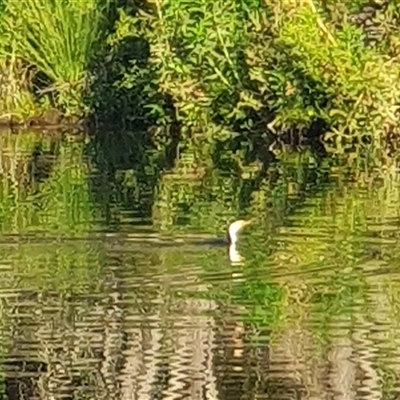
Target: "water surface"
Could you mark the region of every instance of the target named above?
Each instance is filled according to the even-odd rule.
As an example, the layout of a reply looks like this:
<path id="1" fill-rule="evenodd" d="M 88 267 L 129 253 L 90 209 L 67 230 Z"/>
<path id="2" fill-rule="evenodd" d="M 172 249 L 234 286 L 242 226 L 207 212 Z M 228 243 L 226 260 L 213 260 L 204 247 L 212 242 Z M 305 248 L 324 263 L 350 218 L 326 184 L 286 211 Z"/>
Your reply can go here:
<path id="1" fill-rule="evenodd" d="M 339 168 L 331 166 L 308 151 L 285 154 L 262 175 L 256 163 L 239 172 L 228 168 L 191 164 L 185 158 L 161 174 L 154 154 L 140 154 L 124 143 L 123 149 L 87 140 L 27 133 L 0 136 L 0 227 L 1 397 L 9 399 L 278 399 L 400 399 L 399 381 L 400 363 L 400 248 L 399 225 L 400 176 L 396 165 L 376 168 Z M 240 265 L 231 265 L 225 247 L 209 244 L 209 238 L 224 237 L 227 224 L 234 219 L 257 217 L 254 223 L 243 231 L 239 248 L 246 261 Z"/>

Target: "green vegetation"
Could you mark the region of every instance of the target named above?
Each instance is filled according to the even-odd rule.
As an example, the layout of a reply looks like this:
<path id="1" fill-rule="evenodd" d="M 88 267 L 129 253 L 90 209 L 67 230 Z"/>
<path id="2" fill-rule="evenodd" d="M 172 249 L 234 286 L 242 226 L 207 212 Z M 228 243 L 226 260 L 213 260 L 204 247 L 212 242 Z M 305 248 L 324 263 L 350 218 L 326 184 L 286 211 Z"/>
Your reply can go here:
<path id="1" fill-rule="evenodd" d="M 181 152 L 195 149 L 195 160 L 212 155 L 220 145 L 228 145 L 238 139 L 245 143 L 269 142 L 287 134 L 303 137 L 324 135 L 326 147 L 333 152 L 358 152 L 372 141 L 378 148 L 398 132 L 397 106 L 400 96 L 398 59 L 400 50 L 398 22 L 400 16 L 395 0 L 386 0 L 368 8 L 369 2 L 358 0 L 292 2 L 284 1 L 231 0 L 210 2 L 206 0 L 141 2 L 96 0 L 85 1 L 71 0 L 57 1 L 37 0 L 21 3 L 4 0 L 0 16 L 1 35 L 0 56 L 2 99 L 1 115 L 25 117 L 39 115 L 50 107 L 55 107 L 65 115 L 93 118 L 98 122 L 117 123 L 130 123 L 147 138 L 157 149 L 164 149 L 178 136 Z"/>
<path id="2" fill-rule="evenodd" d="M 89 63 L 96 53 L 97 46 L 102 43 L 102 29 L 103 13 L 107 9 L 101 1 L 83 1 L 71 0 L 65 1 L 29 0 L 22 5 L 12 1 L 6 1 L 1 16 L 2 37 L 1 58 L 6 75 L 16 69 L 20 77 L 9 78 L 9 88 L 6 80 L 4 89 L 9 96 L 13 95 L 17 97 L 30 95 L 30 103 L 36 104 L 36 109 L 32 110 L 26 109 L 28 102 L 17 102 L 14 109 L 6 103 L 2 105 L 3 113 L 12 112 L 18 115 L 25 116 L 55 104 L 65 114 L 85 113 L 83 98 L 87 84 Z M 19 89 L 12 90 L 15 80 L 19 85 Z"/>
<path id="3" fill-rule="evenodd" d="M 13 1 L 7 2 L 5 14 L 3 18 L 5 35 L 10 34 L 8 43 L 11 54 L 16 55 L 29 65 L 35 67 L 37 73 L 41 73 L 48 85 L 45 89 L 46 92 L 53 92 L 57 97 L 57 104 L 66 112 L 82 111 L 83 93 L 86 83 L 88 65 L 96 50 L 96 46 L 101 40 L 101 26 L 102 14 L 98 8 L 101 6 L 100 1 L 65 1 L 27 0 L 22 7 Z"/>

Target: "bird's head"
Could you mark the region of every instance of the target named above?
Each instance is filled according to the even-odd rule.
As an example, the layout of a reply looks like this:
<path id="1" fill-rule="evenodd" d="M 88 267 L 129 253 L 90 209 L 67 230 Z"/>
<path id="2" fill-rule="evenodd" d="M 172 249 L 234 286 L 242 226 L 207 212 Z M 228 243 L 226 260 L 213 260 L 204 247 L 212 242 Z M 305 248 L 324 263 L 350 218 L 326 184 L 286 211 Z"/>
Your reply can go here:
<path id="1" fill-rule="evenodd" d="M 239 220 L 235 221 L 229 225 L 228 230 L 228 237 L 230 244 L 235 244 L 237 241 L 239 231 L 249 224 L 254 220 L 251 219 L 249 220 Z"/>

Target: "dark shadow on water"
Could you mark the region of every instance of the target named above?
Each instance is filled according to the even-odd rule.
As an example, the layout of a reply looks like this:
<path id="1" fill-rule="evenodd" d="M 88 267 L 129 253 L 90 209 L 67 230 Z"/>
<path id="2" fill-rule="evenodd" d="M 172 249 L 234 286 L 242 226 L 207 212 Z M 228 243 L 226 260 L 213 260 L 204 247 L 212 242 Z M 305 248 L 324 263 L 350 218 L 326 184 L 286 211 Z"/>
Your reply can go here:
<path id="1" fill-rule="evenodd" d="M 93 140 L 89 146 L 88 151 L 98 172 L 91 182 L 91 188 L 96 202 L 102 205 L 107 223 L 112 225 L 117 222 L 112 220 L 110 206 L 120 206 L 126 210 L 131 210 L 137 218 L 144 220 L 150 218 L 154 197 L 154 192 L 158 184 L 160 171 L 173 166 L 179 140 L 179 129 L 173 119 L 174 112 L 171 99 L 160 93 L 157 87 L 149 89 L 149 82 L 156 81 L 147 61 L 150 55 L 148 42 L 139 36 L 132 35 L 123 39 L 114 47 L 106 46 L 98 61 L 94 63 L 92 74 L 96 77 L 91 85 L 89 102 L 91 110 L 91 116 L 89 124 Z M 156 121 L 150 116 L 146 105 L 151 104 L 160 104 L 164 104 L 165 111 L 172 119 L 167 128 L 156 128 Z M 130 189 L 123 185 L 125 174 L 135 178 L 135 188 Z M 159 137 L 162 136 L 163 146 L 159 148 Z M 126 6 L 132 7 L 129 1 Z"/>
<path id="2" fill-rule="evenodd" d="M 299 400 L 306 397 L 307 389 L 301 382 L 297 381 L 291 377 L 285 375 L 284 366 L 273 362 L 270 357 L 270 348 L 267 343 L 263 343 L 257 346 L 244 336 L 240 334 L 238 329 L 241 324 L 239 320 L 231 319 L 229 322 L 225 321 L 223 329 L 219 329 L 218 338 L 218 347 L 219 351 L 215 353 L 215 372 L 217 379 L 217 388 L 221 399 L 228 400 L 233 400 L 239 398 L 248 400 L 256 398 Z M 281 369 L 281 372 L 277 375 L 276 371 Z M 267 336 L 267 331 L 263 333 Z"/>
<path id="3" fill-rule="evenodd" d="M 38 390 L 37 385 L 37 381 L 40 375 L 46 372 L 47 368 L 46 364 L 41 362 L 27 361 L 8 361 L 3 366 L 5 369 L 8 376 L 5 380 L 5 395 L 8 400 L 25 400 L 34 398 Z"/>
<path id="4" fill-rule="evenodd" d="M 149 61 L 150 51 L 149 44 L 144 37 L 134 33 L 112 44 L 105 44 L 91 66 L 91 74 L 94 78 L 90 85 L 86 101 L 91 111 L 88 125 L 93 138 L 88 150 L 94 164 L 99 173 L 92 177 L 91 188 L 96 203 L 102 206 L 107 223 L 112 226 L 118 223 L 112 219 L 111 207 L 120 206 L 126 211 L 130 211 L 138 218 L 144 220 L 150 218 L 154 197 L 154 192 L 158 185 L 160 171 L 173 167 L 179 139 L 179 129 L 175 120 L 172 99 L 162 93 L 154 83 L 157 79 Z M 131 0 L 119 0 L 109 6 L 106 17 L 109 33 L 115 32 L 119 8 L 132 17 L 140 10 L 148 6 Z M 167 126 L 160 127 L 155 116 L 149 112 L 148 104 L 161 105 L 169 122 Z M 135 188 L 131 189 L 122 183 L 128 175 L 135 178 Z"/>

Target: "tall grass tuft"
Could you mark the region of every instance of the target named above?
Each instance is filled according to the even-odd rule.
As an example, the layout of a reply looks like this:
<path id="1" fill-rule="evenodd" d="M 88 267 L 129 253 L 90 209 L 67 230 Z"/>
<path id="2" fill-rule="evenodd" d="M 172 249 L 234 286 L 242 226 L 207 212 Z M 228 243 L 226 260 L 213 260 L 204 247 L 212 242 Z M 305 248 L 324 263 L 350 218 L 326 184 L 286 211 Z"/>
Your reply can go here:
<path id="1" fill-rule="evenodd" d="M 71 106 L 80 107 L 81 98 L 85 84 L 88 64 L 96 52 L 97 46 L 100 42 L 101 32 L 102 12 L 107 0 L 24 0 L 24 2 L 7 1 L 2 34 L 11 39 L 13 49 L 17 56 L 36 68 L 47 77 L 50 83 L 43 92 L 57 92 L 57 101 L 67 108 Z"/>

